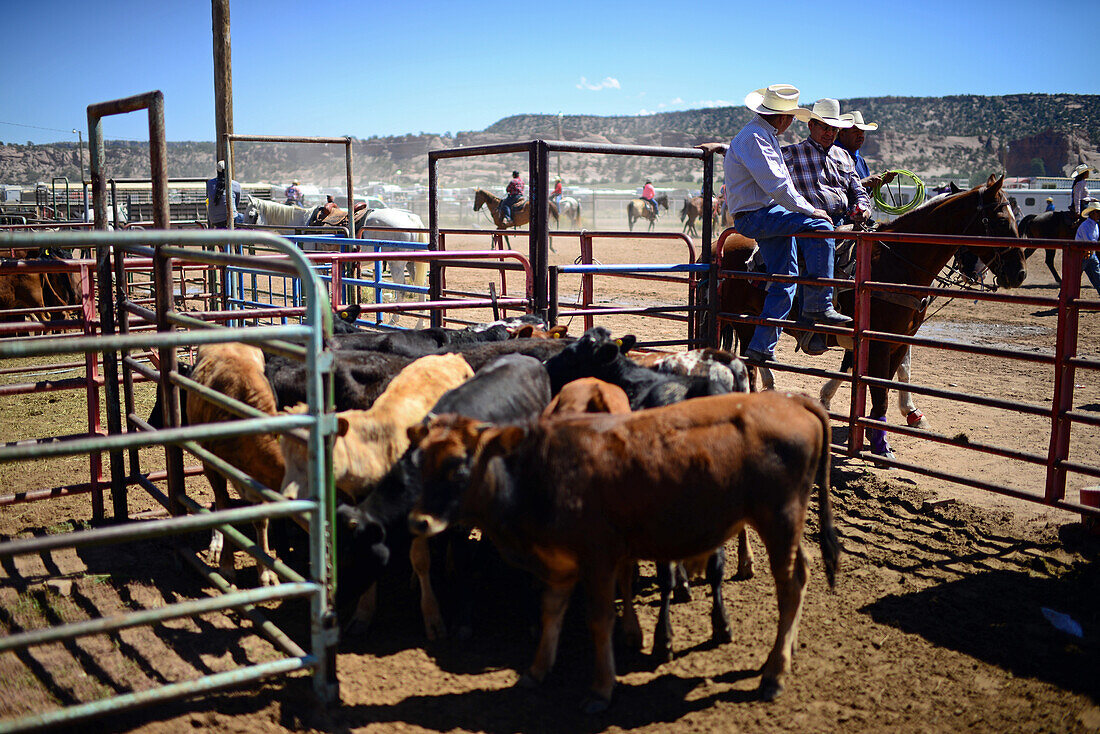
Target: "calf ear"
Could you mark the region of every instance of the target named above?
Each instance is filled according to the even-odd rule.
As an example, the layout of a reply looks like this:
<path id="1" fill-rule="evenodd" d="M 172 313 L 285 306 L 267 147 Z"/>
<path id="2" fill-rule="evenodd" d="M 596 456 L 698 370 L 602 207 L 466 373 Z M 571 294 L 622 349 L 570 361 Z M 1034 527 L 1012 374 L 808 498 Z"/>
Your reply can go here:
<path id="1" fill-rule="evenodd" d="M 531 338 L 534 333 L 534 326 L 527 324 L 529 325 L 524 325 L 517 329 L 512 333 L 512 338 Z"/>
<path id="2" fill-rule="evenodd" d="M 510 453 L 521 443 L 526 436 L 526 429 L 520 425 L 488 428 L 481 433 L 481 454 L 488 452 L 491 455 L 501 455 Z"/>
<path id="3" fill-rule="evenodd" d="M 428 428 L 426 422 L 422 422 L 409 427 L 407 430 L 407 436 L 411 445 L 416 446 L 428 435 Z"/>
<path id="4" fill-rule="evenodd" d="M 632 334 L 628 334 L 615 341 L 620 345 L 621 353 L 625 354 L 636 345 L 636 336 Z"/>
<path id="5" fill-rule="evenodd" d="M 558 325 L 550 328 L 549 330 L 550 338 L 556 339 L 561 338 L 567 335 L 567 331 L 568 327 L 564 325 Z"/>
<path id="6" fill-rule="evenodd" d="M 348 433 L 350 426 L 349 422 L 346 417 L 341 416 L 337 415 L 337 436 L 344 436 Z"/>

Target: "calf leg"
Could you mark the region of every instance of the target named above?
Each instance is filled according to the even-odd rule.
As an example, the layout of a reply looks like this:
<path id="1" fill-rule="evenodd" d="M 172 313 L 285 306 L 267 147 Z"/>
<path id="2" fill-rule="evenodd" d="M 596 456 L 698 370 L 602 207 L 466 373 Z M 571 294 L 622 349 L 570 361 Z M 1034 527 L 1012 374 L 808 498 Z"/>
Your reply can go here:
<path id="1" fill-rule="evenodd" d="M 689 578 L 687 570 L 682 562 L 678 562 L 673 565 L 673 602 L 678 603 L 687 603 L 691 601 L 691 595 Z"/>
<path id="2" fill-rule="evenodd" d="M 652 655 L 658 662 L 669 662 L 672 658 L 670 608 L 675 572 L 673 563 L 667 563 L 657 562 L 656 567 L 657 582 L 660 593 L 660 604 L 657 622 L 655 628 Z"/>
<path id="3" fill-rule="evenodd" d="M 610 569 L 598 569 L 586 578 L 589 605 L 588 612 L 589 626 L 595 653 L 595 670 L 591 696 L 583 702 L 582 709 L 586 714 L 600 713 L 608 708 L 616 680 L 616 674 L 612 641 L 612 635 L 614 623 L 614 591 L 616 574 Z"/>
<path id="4" fill-rule="evenodd" d="M 725 555 L 724 548 L 720 547 L 707 558 L 706 577 L 711 590 L 712 600 L 712 639 L 717 644 L 729 643 L 732 639 L 732 635 L 727 611 L 725 607 L 722 592 L 722 584 L 725 567 Z M 742 529 L 741 538 L 745 538 L 745 531 Z"/>
<path id="5" fill-rule="evenodd" d="M 808 564 L 805 556 L 793 528 L 786 528 L 786 542 L 771 542 L 767 544 L 770 563 L 775 581 L 779 611 L 779 617 L 776 641 L 763 667 L 760 687 L 761 697 L 767 701 L 773 700 L 783 692 L 783 677 L 789 672 L 792 653 L 797 637 L 804 591 L 808 576 Z M 792 542 L 795 548 L 792 554 Z"/>
<path id="6" fill-rule="evenodd" d="M 430 551 L 428 538 L 423 536 L 415 536 L 410 547 L 410 561 L 419 582 L 421 597 L 421 609 L 427 638 L 432 641 L 446 637 L 446 628 L 443 620 L 438 601 L 434 593 L 430 577 Z"/>
<path id="7" fill-rule="evenodd" d="M 554 664 L 562 625 L 571 594 L 576 582 L 575 578 L 547 582 L 542 598 L 541 633 L 534 660 L 528 672 L 519 681 L 520 685 L 529 686 L 542 683 Z"/>
<path id="8" fill-rule="evenodd" d="M 754 574 L 754 557 L 752 549 L 748 541 L 747 532 L 747 528 L 742 528 L 738 536 L 738 564 L 735 578 L 739 580 L 747 580 L 753 578 Z M 724 564 L 724 549 L 723 552 L 723 566 Z"/>
<path id="9" fill-rule="evenodd" d="M 624 646 L 632 650 L 641 650 L 643 642 L 642 634 L 633 601 L 634 594 L 633 587 L 634 573 L 637 565 L 634 560 L 622 563 L 617 573 L 617 581 L 620 595 L 623 601 L 622 628 Z"/>
<path id="10" fill-rule="evenodd" d="M 255 521 L 254 526 L 256 532 L 257 540 L 264 554 L 270 557 L 274 558 L 275 554 L 270 547 L 268 534 L 269 524 L 267 518 Z M 272 569 L 260 564 L 260 582 L 261 586 L 273 586 L 280 583 L 280 579 L 277 573 Z"/>
<path id="11" fill-rule="evenodd" d="M 222 533 L 215 529 L 212 535 L 211 542 L 208 550 L 210 562 L 219 566 L 219 572 L 231 584 L 235 582 L 234 552 L 231 545 L 227 553 Z M 230 504 L 226 478 L 214 469 L 210 468 L 204 472 L 212 488 L 215 499 L 215 510 L 223 510 L 228 508 Z"/>

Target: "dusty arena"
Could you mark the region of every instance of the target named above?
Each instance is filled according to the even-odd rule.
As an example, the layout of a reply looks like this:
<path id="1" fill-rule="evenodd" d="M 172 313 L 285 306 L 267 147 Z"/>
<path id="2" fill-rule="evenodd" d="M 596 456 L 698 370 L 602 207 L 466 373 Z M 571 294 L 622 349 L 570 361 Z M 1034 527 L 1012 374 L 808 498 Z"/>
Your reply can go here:
<path id="1" fill-rule="evenodd" d="M 577 708 L 590 679 L 593 652 L 579 598 L 567 617 L 556 668 L 537 691 L 515 686 L 536 649 L 527 581 L 485 548 L 477 596 L 473 637 L 427 643 L 407 560 L 395 559 L 382 582 L 378 615 L 368 633 L 341 641 L 338 668 L 341 704 L 323 711 L 315 705 L 308 675 L 272 678 L 264 684 L 110 716 L 85 725 L 87 731 L 177 732 L 185 729 L 219 731 L 491 732 L 716 731 L 1088 732 L 1100 730 L 1100 535 L 1090 534 L 1074 514 L 834 455 L 832 499 L 844 551 L 836 589 L 827 588 L 817 544 L 815 509 L 804 542 L 811 568 L 793 665 L 784 695 L 770 704 L 758 699 L 759 672 L 775 635 L 776 595 L 759 538 L 750 535 L 757 558 L 753 579 L 733 579 L 733 543 L 723 589 L 733 624 L 733 642 L 713 646 L 706 585 L 694 586 L 691 601 L 672 607 L 674 660 L 657 666 L 645 656 L 617 655 L 619 683 L 609 712 L 588 716 Z M 0 720 L 157 686 L 276 657 L 273 648 L 241 617 L 217 613 L 0 655 Z M 0 628 L 5 634 L 213 595 L 164 540 L 6 559 L 0 572 Z M 1054 310 L 960 299 L 937 303 L 921 335 L 1052 354 L 1058 315 Z M 1051 401 L 1051 369 L 923 348 L 913 354 L 913 383 L 1040 404 Z M 1049 419 L 1014 416 L 1002 410 L 916 397 L 937 434 L 1045 454 L 1050 430 Z M 896 435 L 891 439 L 899 459 L 1041 495 L 1045 473 L 990 456 Z M 0 435 L 3 441 L 79 433 L 85 426 L 81 394 L 43 392 L 0 402 Z M 89 525 L 91 500 L 84 495 L 0 507 L 0 540 L 48 534 Z M 87 481 L 87 461 L 74 459 L 37 464 L 0 464 L 0 485 L 9 493 Z M 595 242 L 595 258 L 607 262 L 684 262 L 683 245 L 634 239 Z M 598 302 L 646 306 L 683 298 L 669 284 L 598 278 Z M 684 325 L 626 315 L 598 320 L 617 334 L 632 332 L 649 341 L 682 337 Z M 643 565 L 638 602 L 648 652 L 659 601 L 652 564 Z M 267 604 L 266 614 L 294 635 L 309 636 L 305 603 Z M 1054 298 L 1058 290 L 1038 255 L 1029 261 L 1024 294 Z M 1081 411 L 1100 411 L 1100 375 L 1081 370 L 1074 403 Z M 1081 314 L 1079 352 L 1096 360 L 1100 343 L 1100 312 Z M 840 364 L 838 350 L 814 359 L 793 351 L 794 340 L 781 339 L 778 359 L 833 370 Z M 1100 431 L 1075 431 L 1071 453 L 1092 466 L 1100 461 Z M 817 395 L 820 380 L 776 372 L 777 387 Z M 571 264 L 578 253 L 576 238 L 555 237 L 551 264 Z M 448 274 L 448 285 L 484 290 L 487 270 Z M 130 515 L 155 515 L 160 506 L 136 490 L 130 494 Z M 206 504 L 212 496 L 204 478 L 189 478 L 189 493 Z M 256 583 L 253 564 L 237 553 L 242 585 Z M 1088 479 L 1074 474 L 1066 498 L 1075 502 Z M 842 387 L 831 408 L 845 414 L 849 391 Z M 562 280 L 562 299 L 576 295 L 579 279 Z M 144 412 L 152 406 L 152 387 L 138 386 Z M 573 336 L 583 332 L 582 318 L 562 319 Z M 199 551 L 210 539 L 196 534 L 185 541 Z M 484 248 L 486 243 L 469 238 L 453 247 Z M 834 444 L 846 440 L 846 428 L 836 427 Z M 900 421 L 892 404 L 888 420 Z"/>

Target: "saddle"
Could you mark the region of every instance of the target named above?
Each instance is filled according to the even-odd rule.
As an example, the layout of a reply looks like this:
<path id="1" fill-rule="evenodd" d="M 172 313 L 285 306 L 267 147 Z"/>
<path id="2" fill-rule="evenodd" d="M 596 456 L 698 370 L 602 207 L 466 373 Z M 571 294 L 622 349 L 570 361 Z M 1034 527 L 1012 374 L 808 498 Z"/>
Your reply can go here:
<path id="1" fill-rule="evenodd" d="M 347 211 L 335 207 L 332 212 L 321 221 L 321 225 L 336 227 L 348 225 L 348 215 Z M 357 230 L 364 219 L 374 210 L 363 205 L 354 212 L 354 220 Z"/>
<path id="2" fill-rule="evenodd" d="M 834 254 L 834 277 L 838 279 L 853 280 L 856 263 L 856 241 L 852 239 L 845 239 L 837 242 Z M 932 299 L 928 296 L 921 298 L 906 294 L 876 292 L 871 296 L 875 300 L 893 303 L 922 312 L 926 310 Z M 767 274 L 767 268 L 758 246 L 753 252 L 745 264 L 745 271 L 763 274 Z M 769 281 L 761 280 L 749 280 L 750 285 L 765 290 Z M 836 287 L 834 292 L 839 293 L 852 290 L 852 288 Z M 851 227 L 845 224 L 837 231 L 850 231 Z"/>

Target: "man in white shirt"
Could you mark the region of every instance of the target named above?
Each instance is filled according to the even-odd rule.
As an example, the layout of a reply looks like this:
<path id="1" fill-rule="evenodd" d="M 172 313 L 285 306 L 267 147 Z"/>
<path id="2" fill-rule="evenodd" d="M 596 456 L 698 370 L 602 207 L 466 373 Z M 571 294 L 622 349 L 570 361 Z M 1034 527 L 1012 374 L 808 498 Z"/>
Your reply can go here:
<path id="1" fill-rule="evenodd" d="M 1087 188 L 1087 181 L 1089 177 L 1091 169 L 1087 164 L 1079 164 L 1072 173 L 1073 182 L 1071 193 L 1071 209 L 1074 213 L 1083 215 L 1083 209 L 1088 205 L 1084 202 L 1089 196 L 1089 192 Z"/>
<path id="2" fill-rule="evenodd" d="M 757 114 L 731 141 L 724 159 L 724 181 L 727 209 L 732 215 L 738 232 L 757 241 L 769 274 L 798 276 L 797 254 L 801 251 L 809 276 L 833 278 L 833 240 L 821 238 L 794 238 L 795 234 L 808 231 L 833 231 L 833 222 L 826 212 L 813 206 L 794 187 L 777 136 L 785 132 L 795 118 L 807 121 L 813 116 L 810 110 L 798 107 L 799 90 L 791 85 L 777 84 L 749 93 L 744 104 Z M 832 287 L 807 287 L 802 305 L 803 316 L 817 323 L 832 325 L 847 325 L 852 319 L 837 312 L 832 306 Z M 761 317 L 784 320 L 791 311 L 796 288 L 794 283 L 769 282 Z M 773 359 L 779 333 L 778 327 L 759 325 L 743 355 L 758 362 Z"/>
<path id="3" fill-rule="evenodd" d="M 1085 218 L 1076 231 L 1075 241 L 1088 241 L 1094 243 L 1100 242 L 1100 203 L 1089 203 L 1081 213 Z M 1095 289 L 1100 295 L 1100 260 L 1097 255 L 1095 248 L 1084 258 L 1082 269 Z"/>

